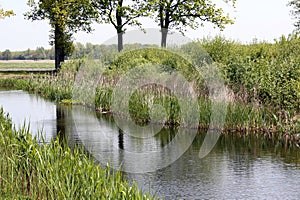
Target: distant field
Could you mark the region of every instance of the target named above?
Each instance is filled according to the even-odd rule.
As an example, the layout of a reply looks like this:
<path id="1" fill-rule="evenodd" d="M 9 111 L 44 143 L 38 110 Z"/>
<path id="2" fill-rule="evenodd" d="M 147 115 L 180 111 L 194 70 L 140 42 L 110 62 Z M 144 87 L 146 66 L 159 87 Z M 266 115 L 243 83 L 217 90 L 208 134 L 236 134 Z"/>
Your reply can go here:
<path id="1" fill-rule="evenodd" d="M 26 68 L 30 69 L 37 68 L 41 69 L 46 68 L 54 68 L 54 61 L 52 60 L 40 60 L 36 61 L 32 60 L 10 60 L 6 61 L 0 60 L 0 69 L 9 69 Z"/>

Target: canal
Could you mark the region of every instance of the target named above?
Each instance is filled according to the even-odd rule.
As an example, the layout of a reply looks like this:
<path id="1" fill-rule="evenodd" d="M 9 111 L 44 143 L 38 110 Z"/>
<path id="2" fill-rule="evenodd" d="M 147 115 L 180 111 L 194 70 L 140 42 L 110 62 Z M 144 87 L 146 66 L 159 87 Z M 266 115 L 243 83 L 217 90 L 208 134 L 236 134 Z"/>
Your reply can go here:
<path id="1" fill-rule="evenodd" d="M 141 189 L 148 191 L 166 199 L 291 199 L 299 199 L 298 185 L 300 178 L 300 150 L 296 148 L 286 148 L 281 143 L 267 139 L 257 134 L 245 136 L 237 134 L 222 135 L 213 150 L 203 159 L 199 159 L 199 152 L 206 133 L 199 132 L 186 150 L 183 146 L 189 142 L 191 130 L 183 130 L 179 138 L 185 142 L 175 144 L 184 153 L 173 161 L 169 157 L 174 156 L 174 152 L 169 152 L 168 145 L 172 145 L 178 134 L 178 130 L 164 128 L 152 137 L 140 138 L 134 137 L 137 133 L 129 128 L 130 134 L 118 127 L 111 115 L 103 114 L 98 114 L 91 110 L 80 106 L 68 106 L 54 103 L 35 95 L 22 91 L 10 90 L 0 90 L 0 107 L 3 107 L 5 112 L 9 113 L 16 128 L 30 124 L 30 128 L 33 135 L 43 134 L 46 143 L 59 135 L 62 139 L 67 140 L 70 146 L 77 144 L 84 146 L 85 150 L 103 165 L 109 161 L 114 168 L 125 170 L 124 174 L 128 181 L 136 181 Z M 144 170 L 136 170 L 140 173 L 132 173 L 135 169 L 146 169 Z M 143 156 L 133 157 L 138 154 Z M 135 151 L 137 154 L 130 154 Z M 168 159 L 173 162 L 168 163 Z"/>

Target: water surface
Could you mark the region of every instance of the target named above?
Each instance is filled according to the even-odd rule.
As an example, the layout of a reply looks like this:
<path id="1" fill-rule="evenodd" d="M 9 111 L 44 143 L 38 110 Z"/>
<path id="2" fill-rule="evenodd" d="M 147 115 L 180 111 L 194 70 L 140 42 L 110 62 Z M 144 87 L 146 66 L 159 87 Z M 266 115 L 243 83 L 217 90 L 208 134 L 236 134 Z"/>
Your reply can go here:
<path id="1" fill-rule="evenodd" d="M 239 136 L 235 134 L 221 136 L 212 152 L 203 159 L 199 159 L 198 155 L 205 133 L 198 133 L 192 144 L 184 154 L 176 161 L 164 168 L 153 172 L 135 174 L 131 173 L 123 173 L 129 181 L 136 181 L 141 189 L 146 191 L 150 189 L 151 193 L 166 199 L 299 199 L 298 186 L 300 178 L 300 149 L 291 149 L 285 148 L 279 143 L 267 140 L 260 136 Z M 57 136 L 57 132 L 68 137 L 70 146 L 75 143 L 84 145 L 86 150 L 101 162 L 109 160 L 116 165 L 120 165 L 124 168 L 138 167 L 132 158 L 128 157 L 124 150 L 139 152 L 156 151 L 162 155 L 158 158 L 152 157 L 145 157 L 143 161 L 153 163 L 162 162 L 169 154 L 163 150 L 176 136 L 176 130 L 164 129 L 153 137 L 145 139 L 134 138 L 122 130 L 115 124 L 112 115 L 100 115 L 88 109 L 76 106 L 68 106 L 58 105 L 36 96 L 22 91 L 0 91 L 0 104 L 6 112 L 9 112 L 16 126 L 21 126 L 25 120 L 31 124 L 31 130 L 35 134 L 42 129 L 47 139 Z M 189 130 L 184 133 L 188 138 Z"/>

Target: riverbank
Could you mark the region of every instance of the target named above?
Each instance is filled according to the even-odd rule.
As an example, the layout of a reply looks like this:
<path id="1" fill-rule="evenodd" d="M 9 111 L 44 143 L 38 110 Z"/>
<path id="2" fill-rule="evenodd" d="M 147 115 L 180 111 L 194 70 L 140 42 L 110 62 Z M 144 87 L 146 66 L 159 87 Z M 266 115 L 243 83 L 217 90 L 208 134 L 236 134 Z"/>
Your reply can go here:
<path id="1" fill-rule="evenodd" d="M 162 76 L 166 76 L 170 69 L 176 69 L 190 81 L 191 85 L 195 86 L 199 108 L 199 123 L 197 128 L 205 130 L 209 128 L 222 129 L 222 133 L 261 134 L 289 145 L 299 145 L 300 131 L 300 113 L 298 93 L 300 82 L 298 78 L 300 67 L 297 61 L 300 39 L 296 34 L 288 38 L 282 38 L 275 44 L 263 43 L 244 45 L 218 37 L 212 40 L 205 40 L 188 44 L 172 52 L 164 50 L 150 49 L 135 50 L 121 53 L 118 57 L 105 61 L 83 59 L 66 62 L 58 74 L 38 75 L 28 77 L 24 79 L 5 78 L 0 80 L 0 87 L 15 88 L 33 92 L 57 102 L 81 104 L 92 107 L 97 111 L 103 113 L 111 113 L 112 99 L 114 89 L 121 76 L 138 66 L 154 63 L 165 67 L 161 68 Z M 163 87 L 146 86 L 138 89 L 132 95 L 128 104 L 130 112 L 130 118 L 139 124 L 146 124 L 151 122 L 149 108 L 154 104 L 160 104 L 166 111 L 165 126 L 184 126 L 181 117 L 179 101 Z M 213 101 L 209 99 L 207 88 L 202 77 L 196 74 L 194 65 L 201 64 L 202 55 L 207 56 L 209 55 L 216 65 L 222 76 L 230 98 L 223 127 L 209 127 L 210 123 L 211 111 Z M 86 80 L 81 83 L 77 74 L 81 67 L 86 67 L 83 76 Z M 199 55 L 203 46 L 208 54 Z M 76 99 L 81 95 L 74 96 L 74 90 L 79 94 L 82 90 L 84 95 Z M 225 106 L 222 102 L 215 106 L 221 108 Z M 95 87 L 93 91 L 89 91 L 89 86 Z M 123 116 L 122 113 L 112 113 L 116 115 Z M 94 76 L 100 73 L 101 77 Z M 287 48 L 292 46 L 293 50 Z M 104 63 L 108 63 L 105 68 Z M 187 55 L 182 57 L 178 55 Z"/>
<path id="2" fill-rule="evenodd" d="M 279 141 L 285 146 L 299 146 L 300 137 L 298 133 L 299 129 L 299 121 L 287 112 L 277 112 L 265 107 L 255 107 L 250 104 L 246 105 L 241 103 L 230 103 L 227 110 L 225 122 L 221 130 L 223 134 L 238 134 L 240 135 L 255 134 L 263 135 L 267 139 Z M 19 78 L 12 78 L 0 79 L 0 87 L 5 88 L 26 90 L 27 91 L 36 93 L 48 99 L 65 104 L 81 104 L 80 102 L 76 102 L 72 99 L 73 77 L 73 72 L 69 69 L 64 69 L 56 76 L 51 75 L 43 76 L 34 76 Z M 94 109 L 99 113 L 113 114 L 110 111 L 110 106 L 111 90 L 101 90 L 97 90 L 95 98 L 96 100 Z M 209 127 L 210 119 L 210 110 L 209 102 L 204 99 L 199 99 L 200 108 L 199 127 L 193 127 L 202 130 L 206 130 L 214 127 Z M 136 122 L 142 124 L 147 122 L 147 110 L 139 110 L 139 107 L 132 109 Z M 177 126 L 176 118 L 172 118 L 173 122 L 167 121 L 166 126 Z"/>
<path id="3" fill-rule="evenodd" d="M 187 199 L 214 198 L 226 195 L 230 197 L 238 198 L 241 194 L 235 191 L 247 191 L 247 198 L 258 198 L 262 196 L 267 196 L 272 192 L 273 196 L 294 199 L 297 195 L 295 185 L 300 176 L 299 165 L 300 152 L 298 148 L 285 148 L 279 140 L 266 138 L 261 133 L 244 135 L 239 133 L 225 134 L 221 135 L 212 152 L 204 159 L 199 159 L 199 153 L 206 135 L 204 131 L 197 134 L 192 145 L 182 157 L 168 167 L 150 173 L 134 174 L 122 173 L 128 182 L 137 182 L 138 186 L 164 199 L 174 199 L 183 198 Z M 30 118 L 30 130 L 37 130 L 43 130 L 47 142 L 57 135 L 55 130 L 65 130 L 66 139 L 71 147 L 75 144 L 84 145 L 86 155 L 91 155 L 105 167 L 107 162 L 103 158 L 109 158 L 110 163 L 117 168 L 121 165 L 124 170 L 136 165 L 136 162 L 143 163 L 140 159 L 135 162 L 130 162 L 130 157 L 124 155 L 122 148 L 130 152 L 134 151 L 133 147 L 141 147 L 145 152 L 150 152 L 149 146 L 163 153 L 156 157 L 145 157 L 147 161 L 151 159 L 151 163 L 157 163 L 170 155 L 170 151 L 164 151 L 165 146 L 174 140 L 179 133 L 177 129 L 165 128 L 153 137 L 147 139 L 145 138 L 139 140 L 121 131 L 114 121 L 114 117 L 110 115 L 99 115 L 92 110 L 81 106 L 60 105 L 56 103 L 27 92 L 14 90 L 12 91 L 1 91 L 0 101 L 5 111 L 10 113 L 14 124 L 22 124 L 24 118 Z M 185 129 L 182 136 L 187 139 L 194 130 Z M 138 135 L 139 131 L 130 128 L 129 133 Z M 264 183 L 264 189 L 261 188 L 262 179 Z M 79 119 L 86 123 L 77 123 Z M 250 190 L 248 184 L 253 183 Z M 32 131 L 33 135 L 37 134 L 36 131 Z M 232 180 L 241 180 L 236 183 Z M 108 137 L 114 139 L 108 141 Z M 219 187 L 223 184 L 227 187 Z M 256 180 L 259 176 L 260 181 Z"/>
<path id="4" fill-rule="evenodd" d="M 76 146 L 72 149 L 60 141 L 59 138 L 52 140 L 49 144 L 41 143 L 37 143 L 36 138 L 33 138 L 25 127 L 19 130 L 15 130 L 12 126 L 9 116 L 0 109 L 0 197 L 10 199 L 99 199 L 154 199 L 148 194 L 143 194 L 138 188 L 136 184 L 131 185 L 124 180 L 121 172 L 115 172 L 110 169 L 109 166 L 105 167 L 97 165 L 94 160 L 86 155 L 81 147 Z"/>

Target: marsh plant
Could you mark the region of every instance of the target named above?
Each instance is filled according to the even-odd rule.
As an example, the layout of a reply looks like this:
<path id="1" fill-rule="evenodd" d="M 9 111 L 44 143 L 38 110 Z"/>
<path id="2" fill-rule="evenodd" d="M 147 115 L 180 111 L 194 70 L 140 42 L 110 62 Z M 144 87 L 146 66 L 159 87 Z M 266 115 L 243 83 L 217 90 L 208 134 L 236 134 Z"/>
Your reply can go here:
<path id="1" fill-rule="evenodd" d="M 76 146 L 72 149 L 69 147 L 60 143 L 59 139 L 54 139 L 49 143 L 37 143 L 37 138 L 33 138 L 26 128 L 18 130 L 13 128 L 9 116 L 0 109 L 0 197 L 7 199 L 101 199 L 154 199 L 148 194 L 140 191 L 135 183 L 130 184 L 125 181 L 121 172 L 111 170 L 109 166 L 100 166 L 91 158 L 86 155 L 81 147 Z"/>
<path id="2" fill-rule="evenodd" d="M 173 49 L 171 54 L 169 50 L 159 50 L 153 47 L 137 50 L 128 49 L 124 48 L 124 51 L 113 58 L 107 55 L 110 51 L 102 53 L 102 60 L 84 59 L 74 60 L 64 63 L 60 72 L 56 74 L 33 76 L 26 80 L 0 80 L 0 85 L 33 91 L 58 102 L 80 103 L 88 105 L 102 112 L 111 112 L 112 99 L 114 90 L 121 76 L 133 68 L 154 63 L 161 66 L 162 75 L 176 70 L 185 76 L 196 92 L 199 104 L 199 127 L 204 129 L 209 127 L 212 102 L 208 97 L 208 89 L 202 76 L 194 72 L 194 66 L 203 67 L 203 53 L 198 53 L 203 47 L 220 71 L 225 83 L 230 101 L 223 132 L 242 132 L 249 133 L 253 131 L 272 134 L 277 133 L 281 138 L 286 135 L 290 135 L 296 138 L 300 130 L 298 120 L 300 109 L 299 105 L 300 69 L 300 38 L 296 33 L 287 37 L 281 37 L 273 44 L 255 41 L 250 44 L 246 45 L 220 37 L 212 38 L 206 38 Z M 165 88 L 151 85 L 137 89 L 132 95 L 129 102 L 130 117 L 138 123 L 148 123 L 150 118 L 149 112 L 153 104 L 160 104 L 167 113 L 165 125 L 177 125 L 180 121 L 180 109 L 176 97 Z M 78 71 L 83 65 L 91 68 L 88 74 L 92 77 L 89 82 L 82 83 L 82 88 L 94 87 L 91 96 L 82 95 L 82 99 L 73 99 L 74 85 Z M 185 55 L 183 60 L 179 55 Z"/>

